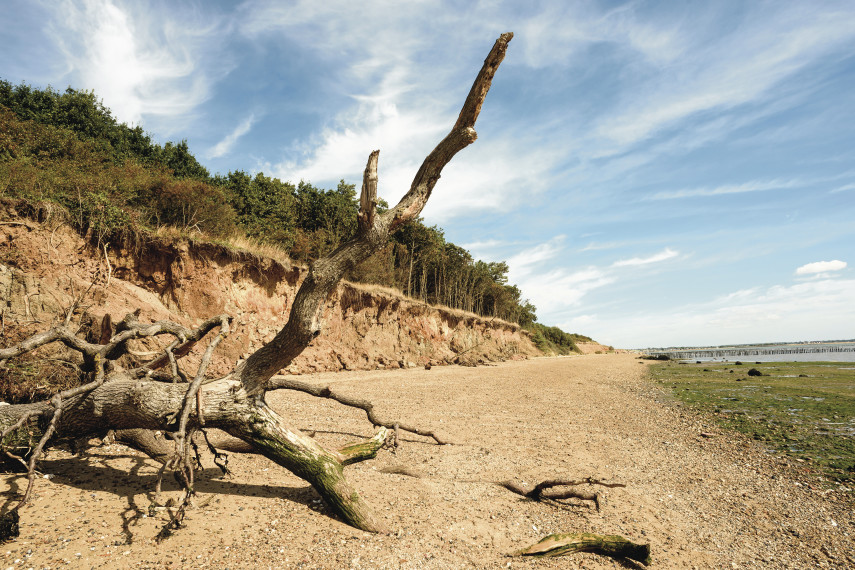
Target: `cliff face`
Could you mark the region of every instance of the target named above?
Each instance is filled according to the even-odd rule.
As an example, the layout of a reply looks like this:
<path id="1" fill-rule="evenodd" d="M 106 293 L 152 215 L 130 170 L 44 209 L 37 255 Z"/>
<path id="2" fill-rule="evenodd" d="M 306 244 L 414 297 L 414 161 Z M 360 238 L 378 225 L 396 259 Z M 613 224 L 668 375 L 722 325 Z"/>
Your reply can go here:
<path id="1" fill-rule="evenodd" d="M 306 270 L 290 263 L 233 251 L 223 247 L 180 240 L 152 239 L 129 248 L 111 247 L 98 251 L 65 226 L 31 222 L 0 224 L 0 307 L 5 327 L 17 328 L 18 336 L 47 328 L 77 302 L 74 312 L 82 324 L 97 323 L 108 313 L 114 322 L 140 307 L 142 320 L 167 319 L 191 326 L 210 316 L 225 313 L 234 317 L 231 333 L 218 350 L 219 358 L 212 372 L 224 372 L 273 337 L 285 321 L 293 298 Z M 528 335 L 516 325 L 425 305 L 377 288 L 343 283 L 326 305 L 323 332 L 289 368 L 291 373 L 407 367 L 456 362 L 467 364 L 539 355 Z M 153 351 L 156 347 L 149 341 L 136 345 L 136 352 Z"/>

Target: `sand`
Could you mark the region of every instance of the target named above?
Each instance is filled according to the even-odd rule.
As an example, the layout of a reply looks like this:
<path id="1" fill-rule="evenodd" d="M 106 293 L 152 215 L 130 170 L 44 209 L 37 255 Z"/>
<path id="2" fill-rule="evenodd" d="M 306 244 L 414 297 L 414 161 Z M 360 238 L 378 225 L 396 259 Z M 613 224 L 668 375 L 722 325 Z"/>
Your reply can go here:
<path id="1" fill-rule="evenodd" d="M 642 566 L 587 553 L 545 560 L 510 558 L 506 555 L 554 532 L 614 533 L 651 545 L 654 568 L 855 568 L 855 525 L 851 495 L 826 490 L 795 466 L 743 437 L 719 431 L 711 421 L 679 406 L 643 376 L 647 366 L 630 355 L 609 355 L 545 358 L 472 368 L 454 366 L 395 371 L 320 374 L 300 378 L 330 384 L 371 399 L 382 413 L 442 431 L 456 443 L 443 447 L 406 433 L 397 452 L 383 451 L 375 460 L 349 467 L 348 476 L 394 533 L 380 536 L 354 530 L 332 517 L 315 492 L 301 480 L 260 456 L 230 454 L 231 477 L 223 477 L 207 457 L 196 508 L 188 513 L 186 528 L 159 545 L 152 540 L 165 519 L 163 512 L 147 513 L 158 465 L 119 444 L 96 447 L 77 457 L 55 449 L 43 463 L 33 503 L 22 511 L 21 537 L 0 547 L 0 568 L 485 568 L 636 568 Z M 331 447 L 373 434 L 363 412 L 296 393 L 281 391 L 267 395 L 274 408 Z M 506 478 L 530 484 L 549 477 L 584 478 L 589 476 L 625 484 L 624 488 L 600 489 L 604 500 L 599 513 L 591 503 L 571 500 L 557 506 L 525 500 L 492 483 Z M 3 475 L 0 491 L 20 489 L 25 479 Z M 401 465 L 416 471 L 420 477 L 386 473 Z"/>

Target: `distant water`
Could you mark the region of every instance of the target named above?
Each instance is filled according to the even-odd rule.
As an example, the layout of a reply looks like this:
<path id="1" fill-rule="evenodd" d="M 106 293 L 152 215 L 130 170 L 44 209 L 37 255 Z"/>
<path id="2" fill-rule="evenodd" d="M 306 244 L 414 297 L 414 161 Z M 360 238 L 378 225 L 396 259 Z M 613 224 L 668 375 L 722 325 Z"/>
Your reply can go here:
<path id="1" fill-rule="evenodd" d="M 819 361 L 840 362 L 855 362 L 855 342 L 840 343 L 792 344 L 749 346 L 717 347 L 678 349 L 650 349 L 645 352 L 655 355 L 664 353 L 674 359 L 706 362 L 711 361 L 725 361 L 730 362 L 738 360 L 749 362 L 815 362 Z"/>

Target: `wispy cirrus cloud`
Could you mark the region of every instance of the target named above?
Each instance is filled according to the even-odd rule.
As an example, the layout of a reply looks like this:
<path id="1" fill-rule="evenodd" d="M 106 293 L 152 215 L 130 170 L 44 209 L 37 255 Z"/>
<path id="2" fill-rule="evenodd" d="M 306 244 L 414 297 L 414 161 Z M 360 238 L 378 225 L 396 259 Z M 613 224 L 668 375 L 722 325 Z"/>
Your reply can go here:
<path id="1" fill-rule="evenodd" d="M 324 37 L 325 42 L 309 41 L 299 46 L 316 57 L 332 61 L 338 72 L 327 87 L 345 104 L 312 135 L 298 140 L 279 160 L 271 160 L 273 174 L 287 180 L 308 180 L 324 186 L 341 178 L 360 179 L 369 151 L 380 148 L 379 193 L 392 204 L 406 192 L 423 159 L 450 130 L 484 56 L 498 33 L 492 29 L 474 41 L 472 34 L 458 35 L 443 29 L 433 1 L 409 3 L 406 10 L 398 10 L 395 3 L 299 2 L 285 5 L 261 0 L 244 5 L 245 18 L 238 28 L 249 38 L 269 38 L 272 33 L 284 33 L 297 44 L 303 36 Z M 493 135 L 464 150 L 445 170 L 423 215 L 432 221 L 442 221 L 476 211 L 506 211 L 530 195 L 546 191 L 555 176 L 551 171 L 564 158 L 561 149 L 545 150 L 536 143 L 537 133 L 516 131 L 516 125 L 493 122 L 489 127 L 496 131 L 511 132 L 506 136 Z M 487 110 L 479 123 L 491 120 Z M 343 21 L 349 22 L 346 32 L 339 29 Z M 429 69 L 422 65 L 429 57 L 432 63 Z M 433 26 L 426 28 L 420 23 L 430 20 Z"/>
<path id="2" fill-rule="evenodd" d="M 612 267 L 627 267 L 647 265 L 668 260 L 679 256 L 679 252 L 670 248 L 665 248 L 662 252 L 646 257 L 635 257 L 627 259 L 615 261 L 612 265 Z"/>
<path id="3" fill-rule="evenodd" d="M 641 256 L 618 260 L 607 266 L 599 266 L 591 265 L 577 269 L 569 269 L 563 260 L 566 250 L 566 235 L 558 235 L 545 242 L 527 248 L 506 259 L 510 270 L 508 276 L 510 281 L 518 285 L 539 310 L 558 313 L 579 305 L 585 296 L 595 291 L 619 282 L 623 268 L 635 268 L 639 271 L 644 267 L 678 257 L 681 253 L 669 247 L 649 256 Z"/>
<path id="4" fill-rule="evenodd" d="M 852 184 L 848 184 L 838 187 L 837 187 L 831 190 L 831 193 L 835 193 L 844 192 L 848 191 L 855 190 L 855 183 L 850 183 Z"/>
<path id="5" fill-rule="evenodd" d="M 757 180 L 747 182 L 740 184 L 730 184 L 713 187 L 701 188 L 684 189 L 672 191 L 661 191 L 644 198 L 644 200 L 667 200 L 700 197 L 719 196 L 724 195 L 748 193 L 791 188 L 803 186 L 804 182 L 797 180 Z"/>
<path id="6" fill-rule="evenodd" d="M 251 114 L 238 124 L 232 132 L 227 135 L 207 152 L 208 158 L 215 158 L 223 156 L 229 153 L 240 138 L 248 133 L 256 121 L 255 114 Z"/>
<path id="7" fill-rule="evenodd" d="M 169 13 L 152 13 L 147 6 L 115 0 L 90 0 L 82 3 L 67 1 L 58 2 L 50 12 L 53 18 L 47 25 L 47 34 L 60 48 L 65 60 L 65 75 L 69 82 L 82 89 L 93 89 L 119 121 L 138 125 L 146 116 L 146 126 L 167 133 L 190 113 L 210 96 L 212 82 L 228 70 L 221 59 L 219 68 L 200 66 L 200 61 L 214 52 L 214 39 L 218 31 L 218 22 L 191 11 L 183 11 L 179 19 L 173 19 Z M 168 122 L 159 122 L 157 118 L 170 118 Z M 220 69 L 212 74 L 211 69 Z"/>
<path id="8" fill-rule="evenodd" d="M 507 262 L 510 269 L 510 276 L 512 280 L 521 278 L 530 273 L 538 266 L 557 257 L 564 250 L 565 235 L 558 235 L 545 242 L 525 249 L 508 258 Z"/>
<path id="9" fill-rule="evenodd" d="M 851 300 L 855 294 L 855 280 L 826 279 L 789 285 L 777 285 L 769 287 L 756 287 L 737 291 L 709 300 L 673 308 L 657 307 L 655 312 L 642 311 L 627 315 L 585 314 L 585 332 L 602 342 L 624 347 L 697 346 L 761 342 L 852 338 L 852 324 L 855 314 Z M 569 318 L 558 326 L 571 326 L 575 321 Z"/>
<path id="10" fill-rule="evenodd" d="M 711 110 L 727 111 L 749 103 L 755 103 L 773 96 L 772 88 L 834 50 L 851 43 L 855 37 L 855 13 L 845 8 L 817 11 L 798 3 L 781 5 L 771 12 L 759 4 L 747 9 L 739 27 L 724 33 L 719 24 L 728 8 L 721 6 L 722 13 L 717 13 L 716 5 L 708 5 L 705 14 L 697 14 L 697 19 L 709 19 L 708 32 L 697 30 L 693 33 L 680 35 L 680 56 L 667 67 L 648 69 L 649 79 L 639 79 L 636 89 L 626 92 L 618 113 L 604 117 L 597 130 L 599 136 L 615 145 L 615 152 L 644 140 L 689 118 Z"/>

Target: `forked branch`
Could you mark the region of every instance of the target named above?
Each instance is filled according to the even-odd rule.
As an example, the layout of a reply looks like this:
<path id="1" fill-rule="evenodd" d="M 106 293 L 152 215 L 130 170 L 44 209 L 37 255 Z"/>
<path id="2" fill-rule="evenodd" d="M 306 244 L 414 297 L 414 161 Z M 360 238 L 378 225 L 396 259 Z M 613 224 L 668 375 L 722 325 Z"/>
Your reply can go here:
<path id="1" fill-rule="evenodd" d="M 267 387 L 269 380 L 281 369 L 288 365 L 320 332 L 322 309 L 344 274 L 388 242 L 390 232 L 418 216 L 426 204 L 443 169 L 458 152 L 476 140 L 475 124 L 497 68 L 504 58 L 512 33 L 505 33 L 500 36 L 489 53 L 463 105 L 457 121 L 449 133 L 425 159 L 414 178 L 409 190 L 395 207 L 380 215 L 372 214 L 376 200 L 378 150 L 370 154 L 364 174 L 360 204 L 359 230 L 354 238 L 342 245 L 328 256 L 314 263 L 295 298 L 288 321 L 272 341 L 251 355 L 235 373 L 249 394 L 261 394 Z"/>
<path id="2" fill-rule="evenodd" d="M 611 483 L 588 477 L 581 480 L 557 479 L 545 480 L 533 486 L 527 486 L 511 481 L 502 481 L 496 483 L 514 493 L 536 501 L 554 501 L 572 498 L 593 501 L 598 511 L 600 510 L 600 497 L 598 493 L 592 491 L 580 490 L 575 487 L 582 485 L 592 485 L 613 488 L 626 487 L 620 483 Z"/>

